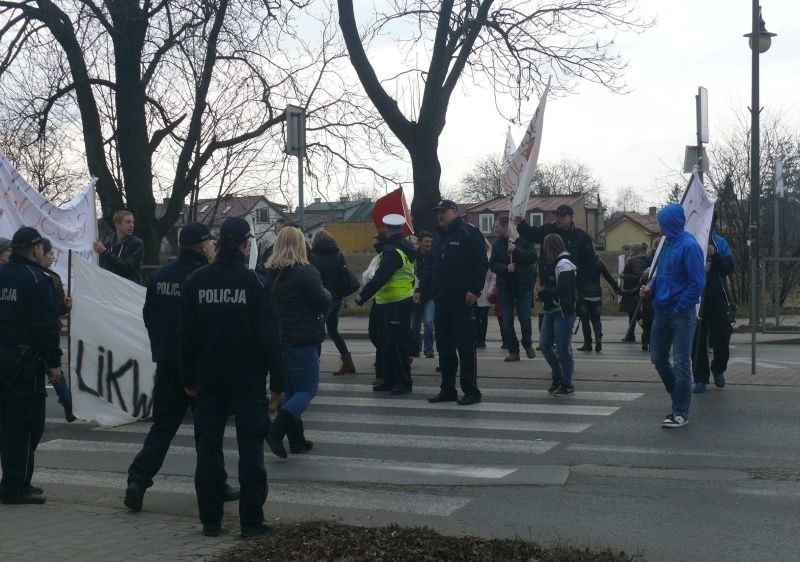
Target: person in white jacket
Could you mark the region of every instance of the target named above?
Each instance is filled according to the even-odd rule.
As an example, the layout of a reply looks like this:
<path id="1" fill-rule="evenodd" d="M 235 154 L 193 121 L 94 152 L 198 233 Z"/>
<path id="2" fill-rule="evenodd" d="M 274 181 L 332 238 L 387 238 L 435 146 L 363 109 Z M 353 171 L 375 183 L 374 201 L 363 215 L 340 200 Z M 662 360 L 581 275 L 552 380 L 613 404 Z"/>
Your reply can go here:
<path id="1" fill-rule="evenodd" d="M 478 298 L 475 311 L 476 327 L 476 345 L 478 349 L 486 349 L 486 337 L 488 326 L 488 317 L 490 308 L 493 306 L 489 299 L 490 295 L 496 291 L 496 274 L 489 269 L 487 269 L 484 286 L 480 296 Z M 487 260 L 491 253 L 491 245 L 486 240 L 487 254 Z"/>

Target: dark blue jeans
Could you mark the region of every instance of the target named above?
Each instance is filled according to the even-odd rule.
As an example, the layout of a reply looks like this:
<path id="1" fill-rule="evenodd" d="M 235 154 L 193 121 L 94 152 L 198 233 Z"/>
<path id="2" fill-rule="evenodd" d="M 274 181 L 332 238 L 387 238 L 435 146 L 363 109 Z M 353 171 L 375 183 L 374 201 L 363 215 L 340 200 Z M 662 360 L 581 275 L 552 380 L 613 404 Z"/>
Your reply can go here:
<path id="1" fill-rule="evenodd" d="M 524 347 L 530 347 L 532 340 L 531 313 L 532 299 L 532 294 L 530 290 L 519 292 L 514 292 L 505 288 L 500 291 L 503 325 L 503 330 L 504 342 L 507 348 L 510 353 L 519 353 L 520 343 L 517 338 L 514 326 L 514 320 L 515 312 L 519 320 L 521 331 L 521 342 Z"/>
<path id="2" fill-rule="evenodd" d="M 554 377 L 561 378 L 563 386 L 572 386 L 574 363 L 571 346 L 572 329 L 575 321 L 575 312 L 564 316 L 560 311 L 544 314 L 540 335 L 540 345 L 542 353 L 550 367 Z M 557 349 L 553 350 L 554 342 Z"/>
<path id="3" fill-rule="evenodd" d="M 319 366 L 319 357 L 316 344 L 305 346 L 285 346 L 284 353 L 287 377 L 283 408 L 289 411 L 295 419 L 301 419 L 302 414 L 318 391 L 320 371 Z"/>
<path id="4" fill-rule="evenodd" d="M 345 342 L 338 330 L 339 318 L 339 314 L 342 304 L 342 298 L 337 296 L 333 298 L 330 309 L 326 318 L 326 327 L 328 336 L 332 340 L 340 355 L 343 355 L 349 352 Z"/>
<path id="5" fill-rule="evenodd" d="M 687 417 L 690 407 L 692 392 L 692 381 L 691 358 L 693 336 L 696 324 L 696 314 L 695 307 L 686 310 L 656 311 L 653 323 L 650 344 L 651 360 L 662 380 L 667 391 L 672 397 L 672 413 Z M 670 362 L 670 351 L 672 351 L 672 362 Z"/>
<path id="6" fill-rule="evenodd" d="M 600 341 L 602 338 L 602 324 L 601 320 L 602 308 L 602 301 L 590 301 L 583 299 L 579 299 L 578 304 L 578 313 L 581 320 L 582 331 L 585 344 L 591 345 L 592 341 L 592 328 L 594 329 L 595 341 Z"/>
<path id="7" fill-rule="evenodd" d="M 417 348 L 422 350 L 425 354 L 433 352 L 434 340 L 434 320 L 435 300 L 427 300 L 422 303 L 414 305 L 413 309 L 411 326 L 413 334 L 417 343 Z"/>

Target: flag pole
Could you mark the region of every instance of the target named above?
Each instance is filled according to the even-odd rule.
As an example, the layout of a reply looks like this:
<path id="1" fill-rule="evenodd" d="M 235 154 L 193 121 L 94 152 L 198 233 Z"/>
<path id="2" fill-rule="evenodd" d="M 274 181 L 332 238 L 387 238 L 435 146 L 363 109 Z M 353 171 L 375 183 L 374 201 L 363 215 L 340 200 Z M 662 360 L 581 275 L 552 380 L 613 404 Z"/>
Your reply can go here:
<path id="1" fill-rule="evenodd" d="M 71 306 L 67 313 L 67 356 L 68 360 L 67 371 L 69 387 L 72 388 L 72 381 L 71 377 L 72 373 L 71 364 Z M 67 288 L 67 297 L 71 299 L 72 279 L 72 257 L 73 251 L 71 248 L 68 252 L 68 272 L 67 277 L 68 281 Z"/>

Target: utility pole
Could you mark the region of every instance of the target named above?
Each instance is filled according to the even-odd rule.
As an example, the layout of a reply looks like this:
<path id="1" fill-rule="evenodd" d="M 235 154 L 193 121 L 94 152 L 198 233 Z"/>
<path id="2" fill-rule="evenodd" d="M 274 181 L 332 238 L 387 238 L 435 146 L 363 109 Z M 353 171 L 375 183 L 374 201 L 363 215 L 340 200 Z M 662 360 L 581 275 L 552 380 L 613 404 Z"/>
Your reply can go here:
<path id="1" fill-rule="evenodd" d="M 285 153 L 296 156 L 298 160 L 298 221 L 301 226 L 304 226 L 304 208 L 303 167 L 303 159 L 305 155 L 305 134 L 306 130 L 305 117 L 305 109 L 297 106 L 289 105 L 285 109 L 286 119 L 286 140 Z"/>

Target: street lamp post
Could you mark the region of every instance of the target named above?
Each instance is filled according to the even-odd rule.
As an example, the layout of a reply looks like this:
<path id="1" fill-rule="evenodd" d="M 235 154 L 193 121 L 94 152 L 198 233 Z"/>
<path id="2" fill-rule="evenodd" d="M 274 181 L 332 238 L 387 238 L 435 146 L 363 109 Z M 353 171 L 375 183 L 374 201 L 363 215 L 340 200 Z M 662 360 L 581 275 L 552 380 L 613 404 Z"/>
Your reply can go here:
<path id="1" fill-rule="evenodd" d="M 759 92 L 759 55 L 767 51 L 771 45 L 771 39 L 777 34 L 766 31 L 758 0 L 753 0 L 752 7 L 752 31 L 744 36 L 749 38 L 752 59 L 751 137 L 751 179 L 750 202 L 750 260 L 751 264 L 750 287 L 751 361 L 751 375 L 756 373 L 756 325 L 758 321 L 758 299 L 759 295 L 758 276 L 760 271 L 759 262 L 759 207 L 760 185 L 760 132 L 759 115 L 760 111 Z"/>

